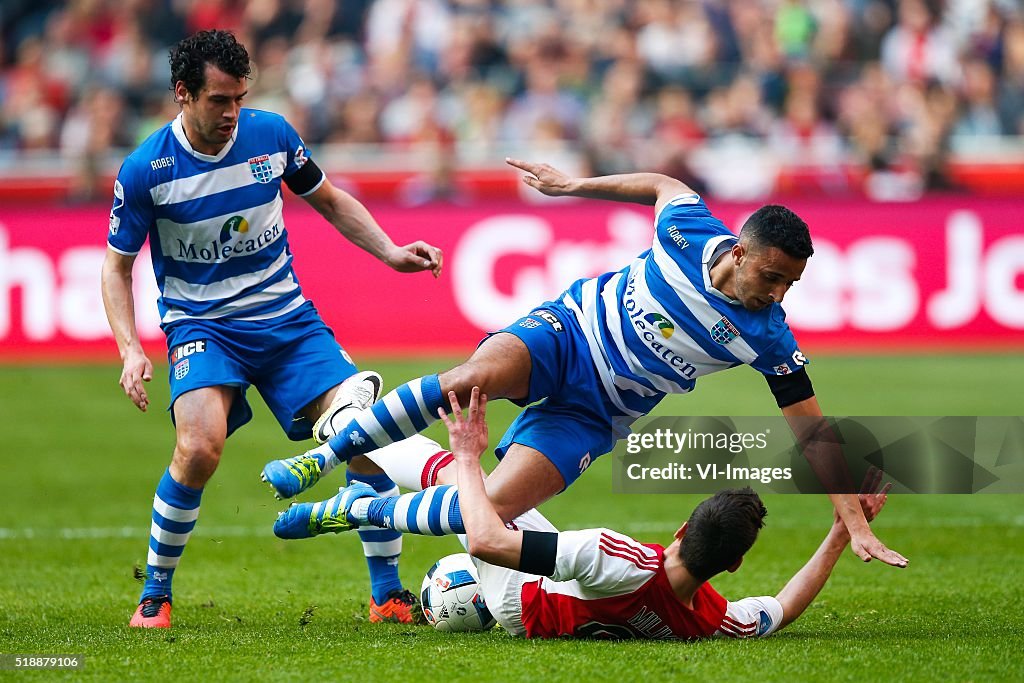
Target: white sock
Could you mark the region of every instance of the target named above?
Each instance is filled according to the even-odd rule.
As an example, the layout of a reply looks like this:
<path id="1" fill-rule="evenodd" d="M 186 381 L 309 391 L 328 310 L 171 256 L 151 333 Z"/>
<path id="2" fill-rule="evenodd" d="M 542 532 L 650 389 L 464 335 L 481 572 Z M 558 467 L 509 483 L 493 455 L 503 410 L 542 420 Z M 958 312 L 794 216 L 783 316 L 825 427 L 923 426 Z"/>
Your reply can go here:
<path id="1" fill-rule="evenodd" d="M 436 442 L 422 435 L 416 434 L 403 440 L 390 444 L 366 454 L 366 456 L 385 472 L 401 488 L 414 491 L 420 491 L 436 483 L 437 472 L 445 465 L 453 459 L 449 451 Z"/>
<path id="2" fill-rule="evenodd" d="M 323 458 L 323 464 L 321 467 L 321 477 L 325 476 L 335 468 L 340 462 L 331 449 L 325 443 L 309 451 Z"/>
<path id="3" fill-rule="evenodd" d="M 323 430 L 329 437 L 333 437 L 337 435 L 336 425 L 347 425 L 361 410 L 353 407 L 340 412 L 336 415 L 324 425 Z M 325 443 L 314 449 L 319 454 L 325 458 L 325 463 L 322 468 L 321 475 L 325 475 L 342 462 L 330 447 Z"/>
<path id="4" fill-rule="evenodd" d="M 367 524 L 368 518 L 368 510 L 370 503 L 375 498 L 371 497 L 366 497 L 355 500 L 351 505 L 348 514 L 351 519 L 355 520 L 361 525 Z"/>

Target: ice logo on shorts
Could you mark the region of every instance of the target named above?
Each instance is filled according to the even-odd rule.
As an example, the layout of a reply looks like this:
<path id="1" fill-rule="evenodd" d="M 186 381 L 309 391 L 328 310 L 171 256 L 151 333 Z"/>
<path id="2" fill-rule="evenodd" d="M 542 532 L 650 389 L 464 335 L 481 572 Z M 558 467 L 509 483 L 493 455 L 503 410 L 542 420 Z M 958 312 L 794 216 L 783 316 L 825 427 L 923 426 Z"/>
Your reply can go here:
<path id="1" fill-rule="evenodd" d="M 189 370 L 189 359 L 185 358 L 178 363 L 174 366 L 174 376 L 176 380 L 181 380 L 188 374 Z"/>

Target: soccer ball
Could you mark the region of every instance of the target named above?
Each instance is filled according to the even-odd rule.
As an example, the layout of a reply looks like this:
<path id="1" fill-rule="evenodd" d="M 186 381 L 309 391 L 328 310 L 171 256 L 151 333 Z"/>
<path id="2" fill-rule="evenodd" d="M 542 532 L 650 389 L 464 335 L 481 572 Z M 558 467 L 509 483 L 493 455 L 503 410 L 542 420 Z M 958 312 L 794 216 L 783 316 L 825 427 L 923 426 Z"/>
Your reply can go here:
<path id="1" fill-rule="evenodd" d="M 435 563 L 424 578 L 421 589 L 421 605 L 428 623 L 440 631 L 460 632 L 488 630 L 496 623 L 488 608 L 479 590 L 479 582 L 475 566 L 467 553 L 448 555 Z"/>

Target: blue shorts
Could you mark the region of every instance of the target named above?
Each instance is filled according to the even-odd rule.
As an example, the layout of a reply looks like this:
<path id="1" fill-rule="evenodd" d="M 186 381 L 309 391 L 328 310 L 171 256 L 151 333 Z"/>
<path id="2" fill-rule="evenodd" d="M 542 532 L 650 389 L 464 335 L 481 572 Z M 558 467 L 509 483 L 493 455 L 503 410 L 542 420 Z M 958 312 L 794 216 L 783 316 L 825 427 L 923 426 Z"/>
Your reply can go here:
<path id="1" fill-rule="evenodd" d="M 290 439 L 303 440 L 312 437 L 312 423 L 299 412 L 318 397 L 356 372 L 356 368 L 309 301 L 293 311 L 268 320 L 244 321 L 227 319 L 211 320 L 184 320 L 171 324 L 165 329 L 169 351 L 170 413 L 174 421 L 173 404 L 178 397 L 189 391 L 208 386 L 234 386 L 239 388 L 240 398 L 233 402 L 228 418 L 227 435 L 231 434 L 251 419 L 252 411 L 245 397 L 249 385 L 254 385 Z"/>
<path id="2" fill-rule="evenodd" d="M 591 358 L 587 341 L 572 312 L 557 302 L 546 302 L 543 306 L 500 331 L 512 334 L 524 342 L 530 352 L 532 363 L 528 398 L 515 403 L 526 405 L 545 399 L 524 409 L 508 429 L 495 451 L 500 461 L 513 443 L 536 449 L 554 464 L 563 477 L 567 489 L 596 458 L 611 451 L 618 439 L 628 432 L 628 425 L 635 419 L 623 415 L 607 398 Z"/>

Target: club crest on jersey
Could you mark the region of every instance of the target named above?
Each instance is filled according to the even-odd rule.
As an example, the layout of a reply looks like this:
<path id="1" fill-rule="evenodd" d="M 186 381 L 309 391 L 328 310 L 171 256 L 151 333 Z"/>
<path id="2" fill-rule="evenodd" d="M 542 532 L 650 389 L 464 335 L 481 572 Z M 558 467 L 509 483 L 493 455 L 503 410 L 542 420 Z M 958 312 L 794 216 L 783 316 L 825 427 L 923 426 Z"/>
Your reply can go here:
<path id="1" fill-rule="evenodd" d="M 726 317 L 722 317 L 711 329 L 711 337 L 717 344 L 726 345 L 735 339 L 740 336 L 740 332 Z"/>
<path id="2" fill-rule="evenodd" d="M 249 168 L 252 175 L 256 181 L 263 184 L 270 183 L 273 179 L 273 169 L 270 160 L 270 154 L 265 154 L 260 156 L 248 159 Z"/>

